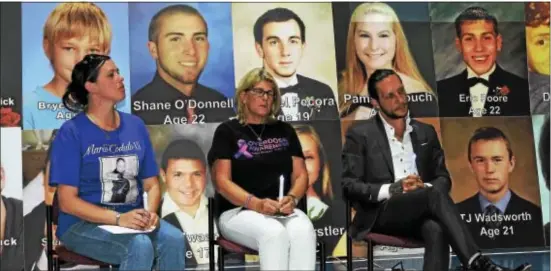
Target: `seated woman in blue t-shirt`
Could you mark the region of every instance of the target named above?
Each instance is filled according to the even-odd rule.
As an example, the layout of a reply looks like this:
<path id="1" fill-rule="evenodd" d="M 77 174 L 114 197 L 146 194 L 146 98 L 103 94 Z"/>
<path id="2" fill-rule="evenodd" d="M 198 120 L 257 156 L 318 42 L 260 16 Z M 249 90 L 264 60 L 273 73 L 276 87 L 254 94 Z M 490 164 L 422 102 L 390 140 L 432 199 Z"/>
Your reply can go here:
<path id="1" fill-rule="evenodd" d="M 50 176 L 50 185 L 58 187 L 57 191 L 60 210 L 56 234 L 62 243 L 70 250 L 93 259 L 120 266 L 119 270 L 152 270 L 156 255 L 156 270 L 183 270 L 185 262 L 185 240 L 181 231 L 157 217 L 157 211 L 159 207 L 161 193 L 158 179 L 159 169 L 157 165 L 147 129 L 141 119 L 128 113 L 120 112 L 115 109 L 115 104 L 125 98 L 123 78 L 115 64 L 107 55 L 87 55 L 81 62 L 77 63 L 72 72 L 72 80 L 63 99 L 64 105 L 70 110 L 79 113 L 61 126 L 52 144 Z M 100 227 L 100 225 L 113 225 L 143 231 L 143 233 L 114 234 Z M 147 204 L 143 198 L 143 192 L 147 192 Z"/>

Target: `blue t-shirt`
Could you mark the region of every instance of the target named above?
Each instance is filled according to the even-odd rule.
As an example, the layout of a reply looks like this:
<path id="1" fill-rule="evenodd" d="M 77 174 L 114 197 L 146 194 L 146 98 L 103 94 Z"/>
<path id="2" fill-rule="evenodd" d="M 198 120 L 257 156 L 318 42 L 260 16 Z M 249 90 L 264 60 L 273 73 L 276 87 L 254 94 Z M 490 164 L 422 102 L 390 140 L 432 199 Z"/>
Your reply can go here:
<path id="1" fill-rule="evenodd" d="M 91 121 L 84 113 L 80 113 L 63 124 L 56 135 L 52 145 L 50 172 L 50 185 L 55 186 L 60 184 L 78 187 L 78 196 L 87 202 L 122 213 L 135 209 L 144 207 L 143 196 L 143 179 L 158 175 L 159 170 L 146 126 L 142 120 L 136 116 L 119 111 L 120 124 L 117 130 L 108 132 L 101 129 Z M 68 228 L 82 219 L 59 210 L 58 226 L 56 234 L 60 238 Z"/>

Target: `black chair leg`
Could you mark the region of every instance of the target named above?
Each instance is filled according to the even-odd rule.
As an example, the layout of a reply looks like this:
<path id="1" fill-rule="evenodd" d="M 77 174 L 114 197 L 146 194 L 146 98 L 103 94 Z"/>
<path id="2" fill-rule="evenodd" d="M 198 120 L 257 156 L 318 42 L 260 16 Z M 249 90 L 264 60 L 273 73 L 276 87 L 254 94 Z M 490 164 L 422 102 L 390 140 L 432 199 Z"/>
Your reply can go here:
<path id="1" fill-rule="evenodd" d="M 211 243 L 209 243 L 209 271 L 215 271 L 215 261 L 216 261 L 214 253 L 215 253 L 214 248 L 215 246 Z M 211 242 L 210 240 L 209 242 Z"/>
<path id="2" fill-rule="evenodd" d="M 352 261 L 353 256 L 352 245 L 352 238 L 348 236 L 347 237 L 347 245 L 346 252 L 347 254 L 346 258 L 347 264 L 347 271 L 351 271 L 353 270 Z"/>
<path id="3" fill-rule="evenodd" d="M 326 263 L 326 257 L 325 244 L 324 242 L 320 242 L 318 243 L 320 248 L 319 255 L 320 268 L 318 269 L 321 271 L 325 271 Z"/>
<path id="4" fill-rule="evenodd" d="M 352 246 L 352 238 L 347 232 L 346 234 L 346 250 L 347 256 L 346 254 L 347 267 L 347 271 L 352 271 L 353 267 L 352 266 L 352 259 L 353 255 Z M 347 228 L 348 230 L 352 220 L 352 209 L 350 200 L 346 199 L 346 208 L 345 212 L 346 220 L 346 230 Z"/>
<path id="5" fill-rule="evenodd" d="M 368 271 L 373 271 L 374 269 L 374 255 L 373 248 L 374 246 L 372 241 L 370 240 L 368 240 Z"/>
<path id="6" fill-rule="evenodd" d="M 54 250 L 53 249 L 53 234 L 52 225 L 53 207 L 51 206 L 46 205 L 46 218 L 47 222 L 46 226 L 47 234 L 47 246 L 46 250 L 47 258 L 48 271 L 54 271 L 55 269 L 53 255 Z"/>
<path id="7" fill-rule="evenodd" d="M 224 260 L 225 252 L 222 246 L 218 246 L 218 270 L 220 271 L 224 270 Z"/>
<path id="8" fill-rule="evenodd" d="M 60 271 L 60 266 L 59 259 L 56 255 L 54 258 L 53 256 L 53 265 L 55 266 L 53 266 L 55 271 Z"/>

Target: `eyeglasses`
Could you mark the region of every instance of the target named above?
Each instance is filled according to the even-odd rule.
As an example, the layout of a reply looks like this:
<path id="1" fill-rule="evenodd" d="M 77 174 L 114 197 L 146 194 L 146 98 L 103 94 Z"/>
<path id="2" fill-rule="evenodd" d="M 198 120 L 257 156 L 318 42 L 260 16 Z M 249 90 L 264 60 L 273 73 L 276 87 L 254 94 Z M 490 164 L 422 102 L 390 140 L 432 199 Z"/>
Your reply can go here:
<path id="1" fill-rule="evenodd" d="M 273 90 L 264 91 L 266 90 L 259 88 L 252 88 L 248 90 L 248 91 L 252 92 L 254 95 L 262 98 L 265 95 L 267 95 L 268 98 L 272 98 L 276 95 L 275 94 Z"/>

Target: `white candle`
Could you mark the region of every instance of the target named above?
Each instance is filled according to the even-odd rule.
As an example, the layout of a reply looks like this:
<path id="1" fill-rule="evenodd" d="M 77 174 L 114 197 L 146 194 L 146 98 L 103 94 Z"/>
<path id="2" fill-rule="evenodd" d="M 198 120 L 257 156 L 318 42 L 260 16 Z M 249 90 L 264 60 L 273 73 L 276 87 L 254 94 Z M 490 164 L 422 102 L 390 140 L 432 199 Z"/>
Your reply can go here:
<path id="1" fill-rule="evenodd" d="M 280 181 L 279 186 L 279 199 L 280 201 L 283 197 L 284 189 L 284 177 L 285 176 L 281 175 L 279 181 Z"/>

